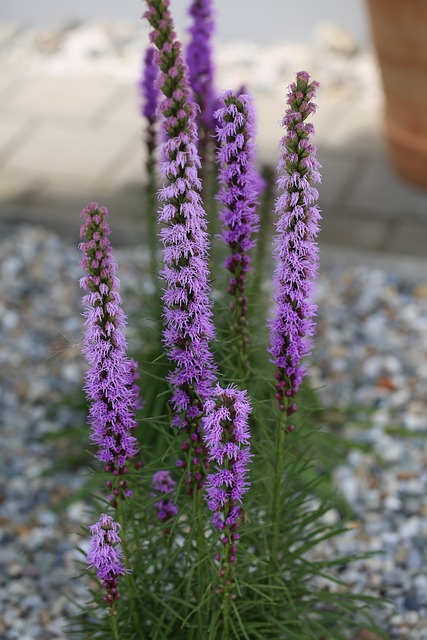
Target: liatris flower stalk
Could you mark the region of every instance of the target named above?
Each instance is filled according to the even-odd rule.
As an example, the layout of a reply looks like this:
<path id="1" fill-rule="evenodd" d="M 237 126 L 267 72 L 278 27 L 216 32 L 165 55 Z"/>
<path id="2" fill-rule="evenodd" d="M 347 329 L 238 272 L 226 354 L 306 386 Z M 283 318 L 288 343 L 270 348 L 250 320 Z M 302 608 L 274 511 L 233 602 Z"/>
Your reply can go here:
<path id="1" fill-rule="evenodd" d="M 97 523 L 89 527 L 91 535 L 89 550 L 87 554 L 87 560 L 88 566 L 96 569 L 96 574 L 101 581 L 107 593 L 103 599 L 112 606 L 116 600 L 120 599 L 120 594 L 117 590 L 119 577 L 128 572 L 123 563 L 124 555 L 121 547 L 120 530 L 120 524 L 114 521 L 112 517 L 106 514 L 101 514 Z"/>
<path id="2" fill-rule="evenodd" d="M 135 412 L 140 404 L 135 381 L 137 375 L 136 364 L 126 356 L 127 344 L 124 333 L 126 318 L 121 307 L 122 302 L 119 293 L 119 283 L 108 237 L 110 230 L 106 220 L 108 210 L 92 202 L 82 212 L 83 222 L 80 230 L 82 258 L 81 266 L 86 273 L 79 285 L 88 292 L 83 298 L 85 322 L 85 334 L 83 344 L 83 352 L 90 366 L 86 376 L 84 389 L 90 404 L 88 421 L 92 428 L 91 439 L 98 447 L 97 458 L 105 464 L 105 471 L 112 473 L 113 479 L 106 484 L 112 491 L 111 502 L 116 507 L 118 498 L 124 499 L 131 494 L 125 476 L 129 459 L 133 459 L 138 452 L 137 440 L 133 434 L 136 425 Z"/>
<path id="3" fill-rule="evenodd" d="M 140 86 L 140 94 L 143 99 L 141 110 L 148 123 L 154 125 L 156 121 L 156 116 L 157 108 L 160 96 L 160 92 L 157 85 L 159 71 L 154 59 L 155 57 L 155 50 L 153 46 L 148 46 L 145 52 L 144 58 L 143 77 Z M 154 145 L 151 150 L 154 151 L 155 145 Z"/>
<path id="4" fill-rule="evenodd" d="M 251 458 L 249 443 L 251 438 L 248 421 L 251 408 L 246 391 L 241 391 L 232 386 L 224 389 L 217 385 L 210 399 L 205 404 L 205 416 L 203 420 L 204 438 L 211 464 L 215 468 L 206 477 L 206 493 L 208 505 L 214 514 L 212 520 L 221 533 L 221 540 L 223 547 L 222 555 L 217 558 L 221 561 L 220 571 L 222 586 L 225 598 L 228 598 L 233 589 L 235 566 L 240 535 L 238 531 L 245 514 L 241 506 L 242 500 L 250 485 L 248 481 L 248 468 Z"/>
<path id="5" fill-rule="evenodd" d="M 189 28 L 190 38 L 186 52 L 186 58 L 189 70 L 189 79 L 199 111 L 196 116 L 196 120 L 199 136 L 198 148 L 203 168 L 207 155 L 209 144 L 213 139 L 215 124 L 213 114 L 216 102 L 216 98 L 213 81 L 214 77 L 214 67 L 212 57 L 212 38 L 214 27 L 212 12 L 212 0 L 193 0 L 188 13 L 193 17 L 193 25 Z"/>
<path id="6" fill-rule="evenodd" d="M 306 118 L 316 110 L 316 106 L 312 101 L 319 83 L 310 83 L 307 72 L 299 72 L 295 83 L 290 86 L 287 102 L 289 106 L 282 122 L 287 132 L 281 143 L 282 155 L 279 161 L 278 187 L 280 194 L 276 203 L 276 213 L 279 219 L 276 225 L 275 251 L 276 267 L 273 287 L 276 297 L 275 317 L 270 321 L 271 341 L 270 352 L 278 369 L 276 390 L 281 412 L 288 410 L 306 372 L 302 360 L 312 349 L 312 337 L 315 331 L 314 318 L 317 308 L 310 299 L 318 269 L 318 249 L 315 239 L 319 232 L 320 211 L 314 203 L 319 194 L 312 184 L 320 182 L 319 164 L 315 156 L 316 150 L 309 140 L 314 132 L 313 124 L 305 122 Z"/>
<path id="7" fill-rule="evenodd" d="M 175 494 L 174 487 L 175 489 L 176 484 L 175 480 L 171 477 L 170 472 L 166 470 L 161 470 L 153 474 L 151 485 L 154 491 L 151 495 L 153 498 L 160 497 L 162 498 L 158 501 L 154 505 L 157 510 L 158 517 L 163 523 L 175 517 L 178 513 L 178 508 L 171 497 Z M 169 497 L 165 497 L 166 494 Z"/>
<path id="8" fill-rule="evenodd" d="M 144 138 L 146 151 L 146 159 L 145 163 L 147 184 L 146 188 L 147 200 L 146 204 L 147 210 L 146 218 L 147 220 L 148 242 L 150 254 L 150 262 L 153 281 L 155 285 L 158 270 L 157 257 L 157 225 L 156 221 L 157 199 L 156 195 L 157 189 L 156 170 L 157 126 L 157 108 L 160 96 L 160 92 L 157 85 L 159 71 L 154 59 L 155 55 L 155 48 L 150 46 L 145 50 L 143 69 L 143 75 L 140 85 L 140 94 L 142 99 L 141 112 L 145 120 Z"/>
<path id="9" fill-rule="evenodd" d="M 276 396 L 282 416 L 278 439 L 276 472 L 273 502 L 273 556 L 278 543 L 278 523 L 280 510 L 285 432 L 294 430 L 293 424 L 287 424 L 288 418 L 296 409 L 294 398 L 306 372 L 301 360 L 312 350 L 312 337 L 315 332 L 314 316 L 316 312 L 316 306 L 311 300 L 318 268 L 318 249 L 315 239 L 319 231 L 320 211 L 314 203 L 319 194 L 312 184 L 320 182 L 319 164 L 315 156 L 316 149 L 309 141 L 315 130 L 313 125 L 304 121 L 315 112 L 316 106 L 312 101 L 319 83 L 309 81 L 309 75 L 305 72 L 298 72 L 295 83 L 290 86 L 287 99 L 288 107 L 282 122 L 287 131 L 281 142 L 282 154 L 279 161 L 278 187 L 280 194 L 276 203 L 276 213 L 278 217 L 274 255 L 276 263 L 273 285 L 276 301 L 274 316 L 270 322 L 270 352 L 277 369 Z"/>
<path id="10" fill-rule="evenodd" d="M 233 315 L 233 332 L 237 341 L 236 348 L 238 356 L 238 372 L 242 378 L 248 374 L 248 361 L 247 350 L 248 346 L 247 317 L 246 275 L 250 267 L 249 251 L 255 244 L 254 234 L 259 230 L 259 220 L 257 209 L 259 178 L 255 166 L 255 145 L 254 141 L 256 133 L 255 114 L 252 99 L 249 95 L 243 94 L 237 96 L 233 91 L 226 91 L 221 98 L 221 108 L 216 111 L 215 116 L 218 122 L 217 135 L 220 145 L 217 151 L 217 159 L 220 166 L 220 179 L 222 186 L 217 197 L 223 206 L 220 215 L 222 223 L 222 238 L 229 247 L 230 253 L 225 262 L 225 266 L 232 274 L 227 291 L 233 298 L 229 305 Z"/>
<path id="11" fill-rule="evenodd" d="M 214 160 L 214 144 L 215 126 L 214 113 L 217 103 L 216 92 L 214 86 L 214 68 L 212 46 L 212 37 L 214 30 L 214 23 L 212 7 L 212 0 L 192 0 L 189 11 L 193 21 L 189 30 L 190 36 L 186 52 L 186 58 L 189 70 L 189 80 L 198 109 L 196 113 L 196 122 L 198 133 L 198 151 L 201 162 L 199 173 L 202 183 L 202 195 L 206 208 L 209 228 L 212 238 L 218 232 L 218 221 L 214 195 L 217 189 L 216 180 L 216 170 Z"/>
<path id="12" fill-rule="evenodd" d="M 163 297 L 164 307 L 164 343 L 168 357 L 175 367 L 168 378 L 173 387 L 172 405 L 177 414 L 173 421 L 174 425 L 184 427 L 189 435 L 188 441 L 184 443 L 190 463 L 180 462 L 181 466 L 186 466 L 189 488 L 203 484 L 204 470 L 204 457 L 199 424 L 204 400 L 208 397 L 215 378 L 215 368 L 209 344 L 214 337 L 208 267 L 209 244 L 206 229 L 206 217 L 200 195 L 201 185 L 197 172 L 200 164 L 197 152 L 197 130 L 195 122 L 196 109 L 188 82 L 188 70 L 183 58 L 180 43 L 176 40 L 168 0 L 147 0 L 148 9 L 145 15 L 153 29 L 149 37 L 158 49 L 158 63 L 161 70 L 159 86 L 165 97 L 158 108 L 163 118 L 161 125 L 166 140 L 162 145 L 162 161 L 161 172 L 167 183 L 160 191 L 160 199 L 163 203 L 159 213 L 159 223 L 163 225 L 160 234 L 163 245 L 164 268 L 160 274 L 167 283 Z"/>

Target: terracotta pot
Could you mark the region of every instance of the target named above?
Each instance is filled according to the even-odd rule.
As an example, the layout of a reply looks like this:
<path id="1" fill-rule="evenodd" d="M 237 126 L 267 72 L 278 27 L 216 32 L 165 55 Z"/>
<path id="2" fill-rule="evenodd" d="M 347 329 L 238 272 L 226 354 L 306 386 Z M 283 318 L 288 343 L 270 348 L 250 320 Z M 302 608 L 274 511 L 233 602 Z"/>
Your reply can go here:
<path id="1" fill-rule="evenodd" d="M 385 127 L 393 165 L 404 178 L 427 189 L 427 0 L 366 0 L 371 21 L 371 29 L 381 71 L 385 95 Z"/>

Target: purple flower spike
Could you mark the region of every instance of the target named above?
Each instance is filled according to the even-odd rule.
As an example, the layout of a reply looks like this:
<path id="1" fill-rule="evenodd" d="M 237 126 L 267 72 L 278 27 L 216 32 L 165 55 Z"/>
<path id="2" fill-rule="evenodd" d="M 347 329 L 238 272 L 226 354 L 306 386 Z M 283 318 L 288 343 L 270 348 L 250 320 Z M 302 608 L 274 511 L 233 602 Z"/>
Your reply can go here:
<path id="1" fill-rule="evenodd" d="M 247 347 L 247 332 L 246 328 L 247 298 L 244 293 L 246 286 L 246 275 L 250 268 L 249 250 L 255 245 L 254 234 L 259 230 L 259 218 L 257 212 L 260 178 L 255 167 L 255 141 L 256 131 L 254 106 L 251 96 L 243 94 L 237 96 L 233 91 L 227 91 L 221 97 L 221 108 L 214 113 L 218 123 L 217 135 L 220 145 L 217 151 L 217 161 L 221 168 L 220 179 L 222 186 L 217 197 L 223 206 L 220 216 L 222 223 L 222 238 L 230 249 L 230 254 L 224 264 L 232 274 L 227 292 L 235 298 L 231 307 L 234 313 L 236 331 L 243 341 L 241 352 L 245 352 Z"/>
<path id="2" fill-rule="evenodd" d="M 153 124 L 156 120 L 156 113 L 160 95 L 160 92 L 157 85 L 158 77 L 158 66 L 155 59 L 156 55 L 156 51 L 153 46 L 148 46 L 144 54 L 143 77 L 140 86 L 140 94 L 142 98 L 141 112 L 145 117 L 149 123 Z"/>
<path id="3" fill-rule="evenodd" d="M 111 605 L 114 601 L 119 599 L 120 595 L 117 589 L 118 583 L 118 578 L 128 572 L 123 563 L 124 555 L 121 547 L 120 530 L 120 524 L 114 521 L 112 517 L 102 513 L 97 523 L 89 527 L 92 536 L 87 557 L 87 563 L 90 568 L 95 568 L 97 576 L 102 582 L 107 594 L 103 599 Z"/>
<path id="4" fill-rule="evenodd" d="M 126 498 L 130 493 L 122 476 L 127 472 L 127 461 L 135 457 L 138 452 L 137 440 L 132 433 L 136 426 L 135 413 L 140 401 L 135 381 L 137 374 L 136 363 L 126 356 L 127 344 L 124 333 L 126 318 L 121 307 L 122 302 L 118 291 L 120 282 L 116 276 L 116 267 L 112 260 L 112 251 L 108 237 L 110 230 L 106 221 L 107 210 L 92 202 L 82 212 L 83 221 L 80 230 L 82 258 L 81 267 L 86 273 L 79 285 L 88 292 L 83 298 L 85 325 L 83 352 L 90 367 L 86 375 L 84 389 L 90 404 L 88 421 L 92 428 L 91 439 L 98 447 L 97 458 L 105 464 L 105 469 L 114 475 L 114 486 L 111 482 L 107 485 L 113 489 L 112 505 L 117 497 Z"/>
<path id="5" fill-rule="evenodd" d="M 205 156 L 205 148 L 210 137 L 214 135 L 215 127 L 213 115 L 216 103 L 216 96 L 213 83 L 214 73 L 214 67 L 212 57 L 212 38 L 214 27 L 212 12 L 212 0 L 193 0 L 188 13 L 193 17 L 193 25 L 189 28 L 190 38 L 186 53 L 186 57 L 189 69 L 189 79 L 199 111 L 196 118 L 199 134 L 199 152 L 203 160 Z"/>
<path id="6" fill-rule="evenodd" d="M 249 442 L 251 436 L 248 423 L 251 408 L 246 391 L 241 391 L 232 386 L 224 389 L 217 385 L 211 398 L 204 404 L 205 416 L 203 420 L 204 438 L 210 462 L 214 465 L 214 470 L 206 477 L 206 492 L 208 505 L 214 514 L 212 521 L 221 532 L 221 537 L 224 547 L 223 563 L 224 561 L 226 574 L 235 562 L 237 549 L 238 529 L 244 518 L 244 513 L 241 507 L 242 500 L 250 485 L 248 481 L 248 466 L 251 460 Z"/>
<path id="7" fill-rule="evenodd" d="M 176 485 L 176 483 L 171 476 L 169 471 L 165 470 L 160 470 L 153 475 L 151 484 L 154 491 L 151 495 L 156 498 L 160 494 L 165 494 L 174 495 L 175 493 L 174 489 Z M 157 510 L 159 519 L 164 522 L 174 517 L 178 514 L 178 508 L 170 497 L 168 498 L 163 498 L 154 504 Z"/>
<path id="8" fill-rule="evenodd" d="M 164 268 L 160 276 L 167 282 L 163 297 L 164 307 L 164 343 L 168 357 L 175 367 L 168 378 L 173 387 L 172 405 L 177 413 L 173 425 L 184 427 L 189 435 L 189 456 L 199 461 L 193 465 L 194 471 L 190 485 L 196 477 L 204 475 L 203 455 L 198 457 L 194 450 L 202 445 L 199 429 L 199 422 L 204 400 L 208 397 L 215 378 L 215 367 L 209 344 L 215 335 L 212 320 L 212 307 L 209 296 L 210 292 L 208 264 L 209 243 L 206 228 L 206 216 L 200 196 L 201 184 L 198 177 L 199 159 L 197 153 L 197 129 L 195 123 L 196 109 L 188 82 L 188 70 L 183 58 L 180 44 L 176 39 L 169 10 L 169 2 L 165 0 L 147 0 L 148 10 L 145 15 L 153 28 L 150 39 L 159 49 L 160 73 L 160 87 L 165 97 L 161 103 L 160 110 L 165 141 L 162 145 L 163 162 L 160 170 L 167 184 L 160 190 L 160 200 L 164 203 L 159 212 L 160 234 L 163 245 Z"/>
<path id="9" fill-rule="evenodd" d="M 277 220 L 274 256 L 276 260 L 273 289 L 276 297 L 276 306 L 274 316 L 270 322 L 270 352 L 278 369 L 276 376 L 276 395 L 282 412 L 287 411 L 291 404 L 293 413 L 296 408 L 292 398 L 297 392 L 306 371 L 300 361 L 312 351 L 312 337 L 315 331 L 314 317 L 318 307 L 311 301 L 318 269 L 318 249 L 315 239 L 319 232 L 320 211 L 314 203 L 318 196 L 318 191 L 310 185 L 320 182 L 319 164 L 315 157 L 316 149 L 309 141 L 314 131 L 313 124 L 304 122 L 316 109 L 316 105 L 312 102 L 318 86 L 318 82 L 309 83 L 309 75 L 305 72 L 298 72 L 295 83 L 290 86 L 287 99 L 289 107 L 282 122 L 287 132 L 281 142 L 282 154 L 279 161 L 278 187 L 280 194 L 276 202 Z"/>

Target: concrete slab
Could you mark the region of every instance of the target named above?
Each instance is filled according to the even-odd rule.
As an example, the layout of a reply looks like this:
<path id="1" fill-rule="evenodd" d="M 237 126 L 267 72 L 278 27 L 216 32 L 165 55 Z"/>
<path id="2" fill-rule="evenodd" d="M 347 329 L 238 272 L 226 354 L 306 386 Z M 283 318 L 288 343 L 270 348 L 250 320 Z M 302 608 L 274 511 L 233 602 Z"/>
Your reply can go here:
<path id="1" fill-rule="evenodd" d="M 109 222 L 112 232 L 111 239 L 115 246 L 133 245 L 143 243 L 146 237 L 145 224 L 143 217 L 143 198 L 142 193 L 127 193 L 90 188 L 86 185 L 80 190 L 44 190 L 39 188 L 32 194 L 30 202 L 25 202 L 25 198 L 20 202 L 0 202 L 0 220 L 2 224 L 9 224 L 28 223 L 45 226 L 70 239 L 77 244 L 79 240 L 80 212 L 89 202 L 96 202 L 108 208 L 110 213 Z"/>
<path id="2" fill-rule="evenodd" d="M 42 125 L 34 130 L 31 136 L 18 147 L 5 164 L 7 171 L 20 172 L 32 175 L 36 179 L 50 181 L 61 180 L 78 187 L 80 179 L 84 183 L 90 180 L 97 181 L 111 164 L 116 156 L 122 154 L 127 145 L 131 142 L 119 132 L 103 133 L 93 129 L 83 127 L 71 128 L 64 125 L 51 123 Z"/>
<path id="3" fill-rule="evenodd" d="M 8 116 L 3 116 L 0 120 L 0 166 L 5 155 L 12 144 L 25 134 L 27 128 L 28 120 L 27 116 L 16 116 L 10 115 Z"/>
<path id="4" fill-rule="evenodd" d="M 36 116 L 48 119 L 72 119 L 86 122 L 92 119 L 114 98 L 117 88 L 117 83 L 105 77 L 61 77 L 40 76 L 22 79 L 20 86 L 9 101 L 3 106 L 2 110 L 7 113 L 24 114 L 28 116 Z"/>
<path id="5" fill-rule="evenodd" d="M 384 241 L 387 236 L 387 222 L 380 220 L 366 218 L 354 211 L 351 216 L 346 212 L 339 215 L 339 212 L 323 212 L 323 220 L 321 226 L 321 231 L 319 242 L 321 247 L 325 244 L 338 245 L 342 247 L 358 248 L 364 250 L 383 250 Z"/>
<path id="6" fill-rule="evenodd" d="M 14 93 L 22 83 L 22 79 L 14 73 L 7 71 L 3 68 L 0 72 L 0 106 L 1 110 L 13 97 Z"/>
<path id="7" fill-rule="evenodd" d="M 33 192 L 36 184 L 30 175 L 26 180 L 23 180 L 22 174 L 5 171 L 2 169 L 0 172 L 0 204 L 20 201 L 24 198 L 26 194 Z"/>
<path id="8" fill-rule="evenodd" d="M 408 185 L 395 174 L 387 161 L 383 161 L 374 158 L 365 169 L 349 200 L 349 206 L 359 209 L 364 209 L 372 212 L 373 217 L 388 219 L 397 219 L 402 216 L 413 219 L 424 219 L 427 225 L 427 193 Z"/>
<path id="9" fill-rule="evenodd" d="M 321 116 L 321 111 L 314 117 L 318 119 L 316 130 L 318 143 L 327 148 L 345 150 L 349 153 L 382 158 L 386 155 L 386 144 L 383 133 L 382 105 L 359 105 L 349 107 L 347 103 L 342 104 L 330 107 L 326 106 Z"/>
<path id="10" fill-rule="evenodd" d="M 145 157 L 145 149 L 143 143 L 137 140 L 132 144 L 127 146 L 121 156 L 115 158 L 113 164 L 108 167 L 105 173 L 101 176 L 101 180 L 107 182 L 112 190 L 123 190 L 140 191 L 145 181 L 145 169 L 144 165 Z"/>
<path id="11" fill-rule="evenodd" d="M 427 260 L 427 224 L 405 223 L 403 220 L 402 223 L 397 225 L 392 234 L 388 246 L 386 247 L 389 252 L 410 256 L 423 258 Z"/>
<path id="12" fill-rule="evenodd" d="M 335 153 L 329 149 L 322 147 L 318 150 L 317 157 L 322 166 L 321 172 L 322 176 L 322 183 L 316 186 L 319 192 L 319 206 L 326 211 L 331 206 L 335 206 L 344 202 L 346 198 L 346 194 L 350 187 L 353 183 L 360 171 L 360 160 L 354 155 L 345 155 L 339 151 Z"/>
<path id="13" fill-rule="evenodd" d="M 114 104 L 109 112 L 102 119 L 102 126 L 105 131 L 112 127 L 116 129 L 120 129 L 133 132 L 135 136 L 142 135 L 143 122 L 139 109 L 139 99 L 136 84 L 135 86 L 129 85 L 123 85 L 116 88 L 115 100 Z"/>

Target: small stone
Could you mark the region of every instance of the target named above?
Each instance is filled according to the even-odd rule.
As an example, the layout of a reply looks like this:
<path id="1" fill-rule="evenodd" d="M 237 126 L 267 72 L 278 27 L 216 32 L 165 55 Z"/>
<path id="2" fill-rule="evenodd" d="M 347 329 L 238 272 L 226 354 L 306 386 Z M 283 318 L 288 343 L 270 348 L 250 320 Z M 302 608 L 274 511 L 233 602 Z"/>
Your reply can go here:
<path id="1" fill-rule="evenodd" d="M 418 611 L 421 607 L 420 603 L 415 592 L 411 590 L 405 595 L 405 599 L 404 601 L 406 609 L 410 611 Z"/>
<path id="2" fill-rule="evenodd" d="M 23 567 L 23 566 L 17 563 L 15 563 L 7 567 L 7 573 L 10 578 L 16 578 L 22 575 Z"/>
<path id="3" fill-rule="evenodd" d="M 423 564 L 423 556 L 417 548 L 412 547 L 409 551 L 406 561 L 406 565 L 407 569 L 411 571 L 419 569 Z"/>
<path id="4" fill-rule="evenodd" d="M 419 532 L 421 528 L 421 523 L 419 517 L 411 517 L 402 523 L 399 529 L 400 536 L 404 539 L 409 539 L 415 537 Z"/>
<path id="5" fill-rule="evenodd" d="M 390 511 L 400 511 L 402 507 L 402 502 L 397 496 L 393 495 L 390 495 L 385 498 L 383 502 L 385 509 L 389 510 Z"/>
<path id="6" fill-rule="evenodd" d="M 427 576 L 424 574 L 419 574 L 413 578 L 412 583 L 417 599 L 421 606 L 427 605 Z"/>

